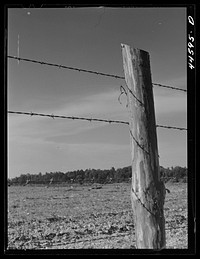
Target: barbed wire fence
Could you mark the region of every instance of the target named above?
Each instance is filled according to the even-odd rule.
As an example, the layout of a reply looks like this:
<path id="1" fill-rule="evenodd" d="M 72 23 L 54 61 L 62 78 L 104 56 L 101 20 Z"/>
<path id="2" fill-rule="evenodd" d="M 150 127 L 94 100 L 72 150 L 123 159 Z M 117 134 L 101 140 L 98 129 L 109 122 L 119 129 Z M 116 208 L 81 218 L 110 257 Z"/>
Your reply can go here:
<path id="1" fill-rule="evenodd" d="M 117 75 L 105 73 L 79 68 L 67 66 L 59 64 L 52 63 L 41 61 L 13 56 L 8 55 L 7 57 L 11 59 L 16 59 L 14 60 L 29 62 L 44 65 L 56 67 L 66 69 L 73 70 L 81 72 L 89 73 L 103 76 L 110 77 L 118 79 L 125 79 L 125 77 Z M 52 114 L 51 115 L 47 114 L 39 113 L 28 112 L 14 111 L 8 111 L 8 113 L 19 114 L 24 115 L 37 116 L 50 117 L 54 119 L 55 118 L 59 118 L 77 120 L 83 120 L 92 122 L 93 121 L 106 122 L 112 124 L 110 123 L 115 123 L 128 124 L 129 126 L 129 122 L 125 121 L 114 120 L 104 119 L 92 118 L 88 118 L 73 116 L 56 115 Z M 179 91 L 187 92 L 187 90 L 171 86 L 155 83 L 151 83 L 156 86 L 171 89 Z M 181 127 L 170 126 L 162 125 L 156 125 L 156 127 L 164 128 L 169 129 L 183 130 L 187 130 L 187 128 Z M 125 88 L 122 86 L 120 86 L 120 90 L 121 92 L 119 97 L 118 99 L 120 103 L 120 97 L 123 93 L 127 94 Z M 131 90 L 127 87 L 129 91 L 141 105 L 143 105 L 141 101 L 135 96 L 134 95 Z"/>
<path id="2" fill-rule="evenodd" d="M 8 113 L 11 114 L 25 115 L 30 116 L 34 116 L 47 117 L 55 119 L 59 118 L 60 119 L 81 120 L 91 122 L 95 121 L 96 122 L 102 122 L 112 124 L 122 124 L 129 125 L 129 121 L 115 120 L 96 118 L 90 118 L 84 117 L 70 116 L 60 115 L 48 114 L 31 112 L 17 111 L 13 111 L 9 110 Z M 64 65 L 52 63 L 41 61 L 13 56 L 8 55 L 7 58 L 12 59 L 19 61 L 29 62 L 37 64 L 49 66 L 65 69 L 72 70 L 80 72 L 88 73 L 97 75 L 102 76 L 115 78 L 116 79 L 125 80 L 125 77 L 117 75 L 99 72 L 97 71 L 82 69 L 83 68 L 72 67 Z M 129 91 L 133 96 L 139 104 L 143 106 L 144 104 L 136 97 L 128 86 L 125 87 L 121 85 L 120 88 L 120 95 L 118 99 L 120 103 L 120 96 L 125 93 L 127 98 L 127 91 Z M 187 94 L 187 90 L 172 86 L 160 84 L 158 83 L 152 83 L 153 86 L 156 86 L 166 88 L 172 90 L 181 91 Z M 157 128 L 161 128 L 170 129 L 176 130 L 187 131 L 187 128 L 174 126 L 162 125 L 156 125 Z M 144 204 L 140 198 L 132 188 L 132 190 L 135 194 L 137 198 L 139 203 L 151 214 L 155 216 Z M 131 130 L 129 130 L 132 137 L 137 145 L 146 152 L 148 153 L 140 144 L 135 138 L 132 133 Z M 128 101 L 126 106 L 127 107 L 128 105 Z"/>

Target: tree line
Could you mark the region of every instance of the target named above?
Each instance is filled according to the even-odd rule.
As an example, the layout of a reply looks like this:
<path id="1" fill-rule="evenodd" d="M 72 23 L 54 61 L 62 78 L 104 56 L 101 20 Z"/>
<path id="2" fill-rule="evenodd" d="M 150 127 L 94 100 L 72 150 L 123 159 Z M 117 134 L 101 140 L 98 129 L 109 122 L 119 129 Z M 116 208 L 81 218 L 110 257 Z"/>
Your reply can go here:
<path id="1" fill-rule="evenodd" d="M 130 182 L 132 173 L 131 170 L 131 166 L 116 169 L 113 167 L 110 169 L 95 169 L 77 170 L 65 172 L 55 171 L 57 172 L 47 172 L 44 174 L 40 173 L 36 174 L 22 174 L 19 176 L 8 180 L 8 185 L 15 185 L 38 184 L 75 184 L 73 183 L 80 184 L 90 184 L 97 183 L 102 184 L 115 183 L 126 182 Z M 182 181 L 185 182 L 187 181 L 187 168 L 178 166 L 169 168 L 165 168 L 160 165 L 160 171 L 161 179 L 165 182 L 170 180 L 176 182 Z"/>

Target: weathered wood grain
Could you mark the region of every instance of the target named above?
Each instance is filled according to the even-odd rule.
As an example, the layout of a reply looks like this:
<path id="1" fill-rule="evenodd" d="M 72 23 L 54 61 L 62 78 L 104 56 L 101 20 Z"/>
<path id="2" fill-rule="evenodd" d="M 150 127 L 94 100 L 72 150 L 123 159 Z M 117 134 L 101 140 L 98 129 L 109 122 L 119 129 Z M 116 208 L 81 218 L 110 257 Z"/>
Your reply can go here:
<path id="1" fill-rule="evenodd" d="M 164 192 L 163 185 L 160 181 L 159 166 L 159 162 L 157 142 L 156 126 L 152 86 L 149 53 L 145 51 L 122 44 L 122 48 L 123 64 L 126 83 L 126 88 L 127 94 L 130 125 L 131 156 L 132 166 L 132 179 L 131 198 L 135 224 L 136 236 L 136 246 L 140 249 L 160 249 L 165 248 L 166 243 L 165 238 L 165 222 L 163 210 L 164 200 Z"/>

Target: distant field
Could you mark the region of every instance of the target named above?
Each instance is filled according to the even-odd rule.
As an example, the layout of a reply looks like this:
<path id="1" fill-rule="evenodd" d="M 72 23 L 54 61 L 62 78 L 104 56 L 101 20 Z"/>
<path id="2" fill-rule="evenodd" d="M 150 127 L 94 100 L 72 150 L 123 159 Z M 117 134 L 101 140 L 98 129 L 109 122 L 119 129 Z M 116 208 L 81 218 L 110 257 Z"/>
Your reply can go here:
<path id="1" fill-rule="evenodd" d="M 107 248 L 116 249 L 135 249 L 135 237 L 131 205 L 130 196 L 130 183 L 104 184 L 101 189 L 91 189 L 92 186 L 74 186 L 73 190 L 70 186 L 53 186 L 46 188 L 43 186 L 12 186 L 8 188 L 8 249 L 80 249 L 78 248 L 103 249 Z M 167 248 L 176 249 L 180 249 L 187 248 L 187 184 L 183 183 L 167 183 L 166 187 L 171 190 L 170 194 L 166 194 L 165 208 L 166 232 Z"/>

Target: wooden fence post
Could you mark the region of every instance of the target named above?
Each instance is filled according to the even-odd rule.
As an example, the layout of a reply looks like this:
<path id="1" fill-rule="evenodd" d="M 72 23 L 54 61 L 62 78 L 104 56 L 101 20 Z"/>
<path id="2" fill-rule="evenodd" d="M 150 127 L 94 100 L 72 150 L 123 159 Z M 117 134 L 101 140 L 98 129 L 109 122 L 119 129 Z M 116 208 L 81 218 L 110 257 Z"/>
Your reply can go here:
<path id="1" fill-rule="evenodd" d="M 165 222 L 163 209 L 164 205 L 165 191 L 164 185 L 160 180 L 159 163 L 157 141 L 155 116 L 153 96 L 151 76 L 149 53 L 140 49 L 132 48 L 127 45 L 121 44 L 122 49 L 123 63 L 126 85 L 124 88 L 127 97 L 129 113 L 130 127 L 132 175 L 131 199 L 134 217 L 136 240 L 136 247 L 140 249 L 160 249 L 165 248 L 166 244 L 165 235 Z"/>

